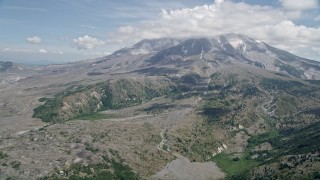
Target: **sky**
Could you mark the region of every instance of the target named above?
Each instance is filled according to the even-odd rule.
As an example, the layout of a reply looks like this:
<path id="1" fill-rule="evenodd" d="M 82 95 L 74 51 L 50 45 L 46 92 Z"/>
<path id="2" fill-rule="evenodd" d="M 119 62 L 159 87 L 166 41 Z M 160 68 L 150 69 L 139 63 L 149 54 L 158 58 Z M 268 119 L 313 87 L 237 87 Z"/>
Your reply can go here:
<path id="1" fill-rule="evenodd" d="M 285 50 L 302 57 L 320 61 L 320 0 L 206 0 L 123 0 L 119 1 L 93 0 L 0 0 L 0 61 L 9 61 L 27 64 L 46 64 L 71 62 L 105 56 L 123 47 L 129 47 L 143 39 L 152 39 L 166 37 L 180 38 L 209 37 L 227 33 L 239 33 L 263 41 L 275 47 Z"/>

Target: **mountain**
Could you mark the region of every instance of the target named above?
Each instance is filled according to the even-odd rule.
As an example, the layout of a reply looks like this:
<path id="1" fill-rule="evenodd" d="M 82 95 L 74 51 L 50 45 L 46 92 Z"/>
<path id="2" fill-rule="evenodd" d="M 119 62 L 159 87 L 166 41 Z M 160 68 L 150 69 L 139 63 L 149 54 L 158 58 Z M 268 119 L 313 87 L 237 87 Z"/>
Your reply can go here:
<path id="1" fill-rule="evenodd" d="M 5 87 L 9 85 L 14 84 L 18 81 L 25 78 L 26 77 L 35 72 L 34 68 L 30 66 L 19 64 L 7 61 L 6 62 L 2 61 L 0 61 L 0 87 Z"/>
<path id="2" fill-rule="evenodd" d="M 12 62 L 6 61 L 7 62 L 1 61 L 0 62 L 0 72 L 11 72 L 22 71 L 26 69 L 23 65 L 16 64 Z"/>
<path id="3" fill-rule="evenodd" d="M 141 41 L 129 48 L 123 48 L 106 57 L 65 64 L 38 67 L 18 80 L 0 87 L 0 115 L 1 121 L 0 138 L 0 177 L 18 179 L 180 179 L 308 179 L 319 179 L 320 157 L 319 147 L 320 111 L 320 63 L 299 57 L 271 46 L 263 42 L 239 34 L 227 34 L 209 38 L 178 39 L 168 38 Z M 11 73 L 7 71 L 1 74 L 3 79 L 21 76 L 21 72 Z"/>
<path id="4" fill-rule="evenodd" d="M 127 72 L 141 72 L 158 75 L 162 73 L 173 72 L 176 74 L 183 74 L 193 72 L 206 76 L 213 72 L 218 68 L 231 63 L 240 63 L 247 64 L 268 70 L 283 73 L 292 77 L 308 79 L 320 79 L 319 67 L 320 63 L 316 61 L 305 59 L 273 47 L 261 41 L 250 38 L 242 35 L 234 34 L 227 34 L 211 38 L 200 38 L 181 40 L 183 39 L 168 39 L 144 40 L 134 45 L 130 48 L 124 48 L 117 51 L 111 55 L 91 63 L 95 70 L 104 73 L 112 71 Z"/>
<path id="5" fill-rule="evenodd" d="M 195 73 L 207 78 L 218 69 L 229 64 L 247 64 L 259 68 L 281 73 L 295 78 L 312 79 L 320 79 L 319 67 L 320 63 L 316 61 L 305 59 L 273 47 L 261 41 L 237 34 L 228 34 L 209 38 L 179 39 L 167 38 L 148 40 L 143 40 L 139 42 L 131 47 L 121 49 L 108 56 L 100 58 L 65 64 L 53 65 L 39 67 L 35 69 L 39 78 L 44 79 L 48 76 L 58 83 L 63 82 L 62 76 L 67 77 L 76 81 L 81 81 L 88 78 L 92 80 L 109 78 L 117 76 L 134 74 L 132 76 L 157 75 L 180 76 L 191 73 Z M 32 75 L 37 76 L 37 74 Z"/>
<path id="6" fill-rule="evenodd" d="M 11 62 L 6 62 L 0 61 L 0 71 L 5 71 L 11 69 L 13 67 L 13 63 Z"/>
<path id="7" fill-rule="evenodd" d="M 319 62 L 309 60 L 295 56 L 289 53 L 275 48 L 261 41 L 255 40 L 242 35 L 228 34 L 212 38 L 188 39 L 175 46 L 169 48 L 158 52 L 147 61 L 151 64 L 164 64 L 181 63 L 188 64 L 193 67 L 198 66 L 195 61 L 199 59 L 206 63 L 208 68 L 209 69 L 222 66 L 226 63 L 245 63 L 265 69 L 284 73 L 296 78 L 319 79 Z"/>

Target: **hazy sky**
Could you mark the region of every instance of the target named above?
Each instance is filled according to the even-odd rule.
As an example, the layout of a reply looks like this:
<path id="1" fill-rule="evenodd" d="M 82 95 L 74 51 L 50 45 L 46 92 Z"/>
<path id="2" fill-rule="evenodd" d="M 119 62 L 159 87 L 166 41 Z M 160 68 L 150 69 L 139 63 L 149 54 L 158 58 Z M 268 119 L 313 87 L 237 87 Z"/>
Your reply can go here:
<path id="1" fill-rule="evenodd" d="M 300 56 L 320 61 L 320 13 L 319 0 L 220 0 L 213 1 L 203 0 L 125 0 L 118 1 L 103 0 L 0 0 L 0 60 L 31 64 L 43 64 L 68 62 L 103 56 L 125 46 L 130 46 L 142 39 L 148 38 L 175 37 L 181 38 L 207 36 L 213 36 L 225 33 L 240 33 L 264 41 L 274 46 L 288 51 Z"/>

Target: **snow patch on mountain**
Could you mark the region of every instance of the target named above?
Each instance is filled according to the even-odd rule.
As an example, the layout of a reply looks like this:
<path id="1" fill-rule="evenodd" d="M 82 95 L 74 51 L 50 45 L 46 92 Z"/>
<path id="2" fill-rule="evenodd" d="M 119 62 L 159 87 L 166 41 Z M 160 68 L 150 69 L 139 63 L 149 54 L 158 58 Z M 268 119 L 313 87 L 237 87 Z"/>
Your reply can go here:
<path id="1" fill-rule="evenodd" d="M 308 68 L 310 69 L 305 70 L 304 75 L 305 75 L 307 79 L 320 79 L 320 76 L 319 71 L 316 70 L 312 68 Z"/>
<path id="2" fill-rule="evenodd" d="M 235 49 L 239 50 L 246 51 L 246 44 L 240 39 L 229 39 L 229 44 Z"/>
<path id="3" fill-rule="evenodd" d="M 188 49 L 185 49 L 184 45 L 182 48 L 182 52 L 186 55 L 188 53 Z"/>
<path id="4" fill-rule="evenodd" d="M 203 58 L 203 54 L 204 52 L 203 47 L 200 55 L 200 56 L 201 61 Z"/>

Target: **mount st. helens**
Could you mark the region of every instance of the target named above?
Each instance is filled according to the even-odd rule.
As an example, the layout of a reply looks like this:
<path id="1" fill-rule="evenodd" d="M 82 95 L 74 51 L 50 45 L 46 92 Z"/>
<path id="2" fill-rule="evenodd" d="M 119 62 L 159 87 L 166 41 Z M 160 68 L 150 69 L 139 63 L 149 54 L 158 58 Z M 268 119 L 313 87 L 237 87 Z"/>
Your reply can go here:
<path id="1" fill-rule="evenodd" d="M 319 178 L 320 158 L 319 148 L 320 76 L 320 63 L 299 57 L 273 47 L 263 42 L 242 35 L 227 34 L 210 38 L 177 39 L 169 38 L 142 41 L 129 48 L 123 48 L 106 57 L 65 64 L 36 67 L 23 66 L 27 71 L 8 67 L 1 73 L 0 100 L 1 124 L 0 169 L 0 177 L 11 178 L 68 179 L 90 179 L 107 178 L 140 179 L 192 179 L 195 174 L 201 174 L 200 179 L 242 178 L 244 179 L 268 177 L 274 179 L 292 178 L 296 179 L 307 178 L 311 179 Z"/>

